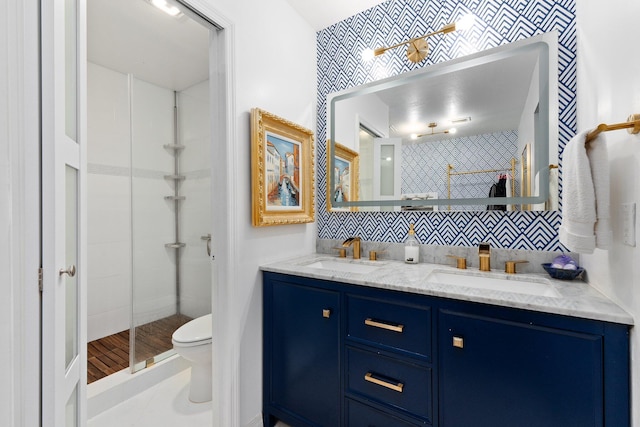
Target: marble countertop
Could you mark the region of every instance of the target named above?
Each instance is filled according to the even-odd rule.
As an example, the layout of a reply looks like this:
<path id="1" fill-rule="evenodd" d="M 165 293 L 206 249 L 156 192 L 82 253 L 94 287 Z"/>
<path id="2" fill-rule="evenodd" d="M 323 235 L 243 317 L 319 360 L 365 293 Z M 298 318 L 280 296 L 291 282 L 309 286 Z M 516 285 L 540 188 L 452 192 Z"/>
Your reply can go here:
<path id="1" fill-rule="evenodd" d="M 493 270 L 489 273 L 481 272 L 476 269 L 459 270 L 453 267 L 437 264 L 407 264 L 403 262 L 390 260 L 371 261 L 340 258 L 325 254 L 314 254 L 261 265 L 260 270 L 372 287 L 495 305 L 596 320 L 633 325 L 634 321 L 632 316 L 587 283 L 577 280 L 571 281 L 555 280 L 544 274 L 523 274 L 509 275 L 499 270 Z M 511 291 L 486 289 L 449 284 L 439 283 L 427 277 L 433 272 L 440 272 L 494 278 L 509 286 L 518 286 L 518 281 L 541 283 L 548 285 L 555 296 L 543 296 Z M 308 267 L 319 261 L 328 261 L 349 264 L 369 265 L 377 268 L 360 273 L 323 268 Z"/>

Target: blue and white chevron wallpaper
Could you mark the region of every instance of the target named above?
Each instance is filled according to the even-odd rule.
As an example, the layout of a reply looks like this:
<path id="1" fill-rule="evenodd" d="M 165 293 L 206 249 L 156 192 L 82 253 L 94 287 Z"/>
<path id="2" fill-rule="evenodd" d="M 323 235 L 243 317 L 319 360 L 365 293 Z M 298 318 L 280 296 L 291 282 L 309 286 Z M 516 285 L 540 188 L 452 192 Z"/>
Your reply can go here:
<path id="1" fill-rule="evenodd" d="M 341 239 L 357 234 L 368 241 L 403 242 L 410 223 L 414 223 L 419 241 L 426 244 L 473 246 L 482 241 L 491 242 L 494 247 L 518 249 L 557 251 L 564 249 L 558 240 L 557 233 L 561 218 L 559 212 L 508 212 L 488 211 L 466 212 L 326 212 L 326 184 L 327 94 L 462 56 L 470 51 L 484 50 L 539 34 L 557 30 L 559 35 L 559 154 L 576 131 L 576 55 L 575 0 L 390 0 L 317 32 L 318 113 L 317 122 L 317 209 L 318 237 L 324 239 Z M 469 13 L 476 17 L 473 30 L 451 33 L 444 37 L 430 38 L 430 55 L 420 65 L 406 61 L 404 49 L 394 49 L 370 62 L 362 62 L 361 55 L 362 49 L 398 43 L 415 36 L 435 31 Z"/>

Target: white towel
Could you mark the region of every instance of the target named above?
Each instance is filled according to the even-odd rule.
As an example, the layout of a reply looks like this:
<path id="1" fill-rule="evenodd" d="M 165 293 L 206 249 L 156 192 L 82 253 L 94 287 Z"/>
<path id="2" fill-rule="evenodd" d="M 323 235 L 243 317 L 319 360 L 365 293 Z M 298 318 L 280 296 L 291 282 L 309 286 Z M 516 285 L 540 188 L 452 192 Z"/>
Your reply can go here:
<path id="1" fill-rule="evenodd" d="M 580 253 L 593 253 L 595 248 L 608 249 L 611 237 L 609 209 L 609 167 L 606 143 L 604 136 L 600 135 L 585 147 L 585 142 L 588 131 L 584 131 L 576 135 L 565 147 L 563 158 L 563 204 L 562 221 L 559 231 L 559 241 L 572 251 Z"/>
<path id="2" fill-rule="evenodd" d="M 510 174 L 506 174 L 506 197 L 510 198 L 515 196 L 512 193 L 512 178 Z M 507 206 L 507 211 L 514 211 L 515 209 L 514 205 L 510 204 L 508 205 Z"/>

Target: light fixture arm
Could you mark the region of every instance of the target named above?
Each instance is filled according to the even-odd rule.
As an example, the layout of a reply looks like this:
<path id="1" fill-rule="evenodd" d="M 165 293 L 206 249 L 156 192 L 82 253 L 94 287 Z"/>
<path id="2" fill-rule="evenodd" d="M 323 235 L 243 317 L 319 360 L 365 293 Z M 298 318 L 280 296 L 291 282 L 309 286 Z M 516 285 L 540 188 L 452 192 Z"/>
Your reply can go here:
<path id="1" fill-rule="evenodd" d="M 409 60 L 415 63 L 419 62 L 426 58 L 428 51 L 428 45 L 426 39 L 437 34 L 446 34 L 457 30 L 458 26 L 462 29 L 466 28 L 469 21 L 473 22 L 473 17 L 469 16 L 470 20 L 465 18 L 458 23 L 454 22 L 444 25 L 440 30 L 429 33 L 422 36 L 412 38 L 408 40 L 386 47 L 380 47 L 373 50 L 373 56 L 378 56 L 383 54 L 389 50 L 405 45 L 409 45 L 407 52 L 407 56 Z M 369 50 L 368 57 L 371 58 L 371 51 Z"/>
<path id="2" fill-rule="evenodd" d="M 450 32 L 455 31 L 455 23 L 451 23 L 446 25 L 439 30 L 434 32 L 429 33 L 425 35 L 413 38 L 403 42 L 398 43 L 394 45 L 387 47 L 382 47 L 374 49 L 374 56 L 378 56 L 383 54 L 387 51 L 404 45 L 410 44 L 419 40 L 424 39 L 442 33 L 446 33 Z"/>

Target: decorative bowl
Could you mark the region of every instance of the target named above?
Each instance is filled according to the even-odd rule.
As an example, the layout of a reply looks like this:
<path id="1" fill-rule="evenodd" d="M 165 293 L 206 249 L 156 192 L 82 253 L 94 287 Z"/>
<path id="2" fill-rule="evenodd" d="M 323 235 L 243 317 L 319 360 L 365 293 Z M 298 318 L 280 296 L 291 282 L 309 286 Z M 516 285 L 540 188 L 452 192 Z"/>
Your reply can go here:
<path id="1" fill-rule="evenodd" d="M 555 279 L 564 280 L 573 280 L 581 277 L 585 270 L 581 266 L 574 270 L 572 269 L 565 269 L 555 268 L 551 267 L 551 263 L 543 263 L 542 266 L 551 277 Z"/>

